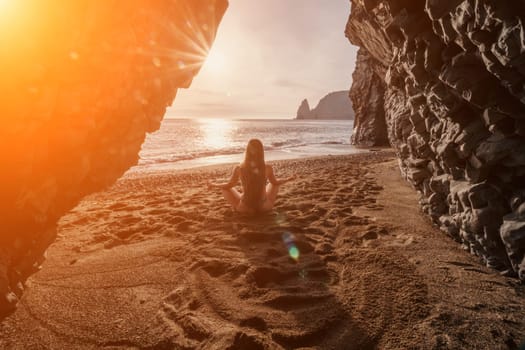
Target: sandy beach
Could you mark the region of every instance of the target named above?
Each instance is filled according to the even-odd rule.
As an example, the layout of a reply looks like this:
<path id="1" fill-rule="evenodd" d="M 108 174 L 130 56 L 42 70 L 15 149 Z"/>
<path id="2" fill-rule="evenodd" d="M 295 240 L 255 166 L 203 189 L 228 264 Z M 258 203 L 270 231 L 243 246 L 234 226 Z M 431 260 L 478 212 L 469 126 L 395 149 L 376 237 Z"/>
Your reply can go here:
<path id="1" fill-rule="evenodd" d="M 26 290 L 17 310 L 0 325 L 0 348 L 9 349 L 351 349 L 516 349 L 525 339 L 525 287 L 515 279 L 504 277 L 484 266 L 457 243 L 433 226 L 421 213 L 417 203 L 417 193 L 400 177 L 394 153 L 388 150 L 360 154 L 273 162 L 278 176 L 299 175 L 295 181 L 282 187 L 275 211 L 254 219 L 233 213 L 218 192 L 208 193 L 206 181 L 228 178 L 232 165 L 168 172 L 127 174 L 108 190 L 88 197 L 60 221 L 58 241 L 50 247 L 42 270 L 28 280 Z"/>

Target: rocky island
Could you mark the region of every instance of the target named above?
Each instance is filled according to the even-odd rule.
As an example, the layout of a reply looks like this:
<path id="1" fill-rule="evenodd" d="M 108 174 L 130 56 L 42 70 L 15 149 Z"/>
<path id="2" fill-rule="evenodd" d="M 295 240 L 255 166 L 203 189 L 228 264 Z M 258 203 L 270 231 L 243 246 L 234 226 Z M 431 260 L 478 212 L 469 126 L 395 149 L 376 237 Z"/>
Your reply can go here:
<path id="1" fill-rule="evenodd" d="M 354 114 L 351 102 L 348 95 L 348 91 L 339 91 L 330 93 L 321 99 L 318 104 L 314 109 L 311 110 L 307 99 L 303 100 L 297 112 L 296 119 L 319 119 L 323 120 L 354 119 Z"/>

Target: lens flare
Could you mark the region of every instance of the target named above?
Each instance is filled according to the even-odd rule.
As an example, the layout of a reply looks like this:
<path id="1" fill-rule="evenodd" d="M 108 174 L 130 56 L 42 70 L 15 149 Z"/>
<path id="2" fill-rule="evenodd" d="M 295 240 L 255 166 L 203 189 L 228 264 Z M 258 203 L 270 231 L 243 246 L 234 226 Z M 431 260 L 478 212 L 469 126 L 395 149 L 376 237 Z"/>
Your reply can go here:
<path id="1" fill-rule="evenodd" d="M 294 235 L 288 232 L 285 232 L 282 236 L 283 241 L 288 251 L 289 255 L 293 260 L 298 261 L 300 256 L 300 252 L 298 248 L 295 243 L 295 239 Z"/>
<path id="2" fill-rule="evenodd" d="M 295 246 L 291 246 L 293 247 L 289 248 L 289 254 L 293 259 L 297 261 L 299 258 L 300 253 L 299 252 L 298 248 Z"/>

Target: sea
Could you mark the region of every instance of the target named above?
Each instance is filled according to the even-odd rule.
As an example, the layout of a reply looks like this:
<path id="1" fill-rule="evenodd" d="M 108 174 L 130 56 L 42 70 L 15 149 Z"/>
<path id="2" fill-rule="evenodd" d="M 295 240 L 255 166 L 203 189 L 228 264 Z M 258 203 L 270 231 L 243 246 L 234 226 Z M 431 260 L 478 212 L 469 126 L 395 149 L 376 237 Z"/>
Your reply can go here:
<path id="1" fill-rule="evenodd" d="M 137 166 L 133 167 L 130 171 L 150 171 L 182 169 L 211 165 L 241 162 L 247 142 L 252 138 L 257 138 L 262 141 L 265 149 L 265 159 L 269 161 L 274 160 L 292 159 L 319 156 L 351 154 L 361 152 L 349 143 L 353 128 L 353 120 L 320 120 L 236 119 L 224 119 L 210 118 L 208 119 L 164 119 L 159 130 L 148 135 L 139 154 L 140 158 Z"/>

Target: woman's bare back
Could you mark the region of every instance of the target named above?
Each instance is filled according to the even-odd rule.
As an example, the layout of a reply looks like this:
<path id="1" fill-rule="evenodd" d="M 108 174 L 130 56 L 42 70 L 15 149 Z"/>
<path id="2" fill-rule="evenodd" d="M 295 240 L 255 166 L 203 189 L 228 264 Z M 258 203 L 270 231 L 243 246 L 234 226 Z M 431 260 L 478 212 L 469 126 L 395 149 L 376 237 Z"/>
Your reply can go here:
<path id="1" fill-rule="evenodd" d="M 225 198 L 232 206 L 235 211 L 245 213 L 266 212 L 271 210 L 274 208 L 280 186 L 294 179 L 294 176 L 279 180 L 275 176 L 273 168 L 271 165 L 266 164 L 265 167 L 266 179 L 268 183 L 261 193 L 260 206 L 257 208 L 253 208 L 243 201 L 243 194 L 240 193 L 234 188 L 242 178 L 242 172 L 243 170 L 241 166 L 236 166 L 233 170 L 230 180 L 224 184 L 210 184 L 210 187 L 221 188 L 223 194 Z"/>

